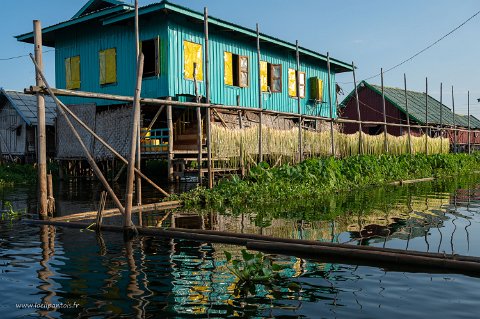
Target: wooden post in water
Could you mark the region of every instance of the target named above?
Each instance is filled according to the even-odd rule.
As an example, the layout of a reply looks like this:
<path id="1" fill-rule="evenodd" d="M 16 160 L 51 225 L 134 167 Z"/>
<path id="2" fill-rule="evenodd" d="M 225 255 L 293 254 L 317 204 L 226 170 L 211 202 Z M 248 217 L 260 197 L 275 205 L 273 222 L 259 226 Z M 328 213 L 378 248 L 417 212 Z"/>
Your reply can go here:
<path id="1" fill-rule="evenodd" d="M 47 207 L 48 215 L 52 217 L 55 211 L 55 201 L 53 193 L 53 183 L 52 176 L 51 174 L 47 174 L 47 202 L 48 202 Z"/>
<path id="2" fill-rule="evenodd" d="M 327 59 L 328 79 L 328 93 L 329 101 L 330 121 L 330 125 L 331 145 L 331 156 L 335 156 L 334 132 L 334 128 L 333 123 L 334 125 L 333 111 L 332 94 L 331 90 L 332 90 L 331 84 L 331 80 L 330 59 L 329 54 L 327 51 Z"/>
<path id="3" fill-rule="evenodd" d="M 405 107 L 407 123 L 408 137 L 408 145 L 409 153 L 411 154 L 413 153 L 411 141 L 411 129 L 409 115 L 408 107 L 408 103 L 407 84 L 406 75 L 404 72 L 404 83 L 405 101 Z"/>
<path id="4" fill-rule="evenodd" d="M 140 121 L 140 114 L 139 110 L 140 106 L 140 99 L 144 61 L 144 56 L 140 52 L 137 62 L 137 71 L 136 84 L 133 107 L 133 113 L 132 134 L 130 140 L 130 156 L 127 171 L 126 196 L 125 211 L 123 227 L 124 227 L 124 234 L 126 237 L 130 237 L 135 228 L 132 222 L 131 216 L 132 210 L 133 193 L 135 172 L 135 164 L 137 140 L 137 127 Z"/>
<path id="5" fill-rule="evenodd" d="M 358 120 L 358 129 L 359 133 L 358 144 L 358 154 L 362 154 L 362 137 L 363 131 L 361 119 L 360 106 L 359 102 L 357 85 L 356 81 L 355 68 L 354 64 L 352 61 L 353 80 L 355 93 L 356 105 Z"/>
<path id="6" fill-rule="evenodd" d="M 425 152 L 427 156 L 428 154 L 428 141 L 429 131 L 428 124 L 429 126 L 428 117 L 428 79 L 426 76 L 426 83 L 425 81 L 426 86 L 425 99 L 425 127 L 426 125 L 425 132 Z"/>
<path id="7" fill-rule="evenodd" d="M 140 123 L 141 119 L 141 107 L 140 105 L 137 111 L 138 113 L 139 121 L 137 127 L 137 140 L 136 163 L 136 167 L 139 172 L 141 169 L 141 127 Z M 138 11 L 139 7 L 138 0 L 135 0 L 135 37 L 136 59 L 137 62 L 139 57 L 140 51 L 139 28 L 139 18 Z M 142 212 L 141 208 L 142 204 L 142 192 L 141 177 L 138 175 L 136 175 L 135 188 L 136 197 L 137 201 L 137 206 L 140 207 L 139 216 L 139 226 L 142 226 Z M 136 66 L 138 67 L 138 63 Z"/>
<path id="8" fill-rule="evenodd" d="M 46 134 L 45 111 L 45 102 L 43 94 L 37 92 L 37 114 L 38 118 L 37 123 L 37 155 L 38 185 L 38 213 L 40 218 L 44 219 L 48 218 L 47 180 L 46 157 Z M 42 78 L 39 71 L 43 71 L 42 38 L 41 22 L 38 20 L 33 20 L 34 34 L 34 46 L 35 60 L 41 70 L 36 70 L 36 85 L 40 87 L 44 85 Z"/>
<path id="9" fill-rule="evenodd" d="M 259 115 L 258 141 L 258 150 L 259 156 L 258 161 L 259 163 L 263 161 L 263 134 L 262 130 L 263 122 L 263 111 L 262 113 L 263 106 L 262 95 L 261 72 L 261 59 L 260 44 L 259 27 L 257 22 L 256 27 L 256 31 L 257 39 L 256 37 L 257 51 L 257 57 L 258 79 L 258 87 L 259 91 L 258 100 L 258 105 L 260 110 Z"/>
<path id="10" fill-rule="evenodd" d="M 244 151 L 243 142 L 244 144 L 243 137 L 243 126 L 242 111 L 239 110 L 238 113 L 239 123 L 239 127 L 242 133 L 242 135 L 240 141 L 240 165 L 242 179 L 245 175 Z M 236 102 L 237 106 L 240 106 L 240 95 L 237 94 L 236 98 Z"/>
<path id="11" fill-rule="evenodd" d="M 470 142 L 471 134 L 471 130 L 470 113 L 470 95 L 468 90 L 467 93 L 467 106 L 468 124 L 468 131 L 467 135 L 468 139 L 468 153 L 471 154 L 471 140 Z"/>
<path id="12" fill-rule="evenodd" d="M 167 125 L 169 134 L 168 137 L 168 179 L 171 183 L 173 180 L 173 160 L 174 156 L 173 152 L 174 134 L 173 122 L 172 111 L 172 105 L 168 103 L 167 108 Z M 168 97 L 167 100 L 171 100 L 171 97 Z"/>
<path id="13" fill-rule="evenodd" d="M 205 70 L 204 74 L 205 78 L 205 89 L 206 103 L 209 104 L 210 102 L 210 95 L 209 72 L 209 42 L 208 19 L 208 11 L 207 7 L 204 7 L 204 25 L 205 47 L 205 57 L 204 55 L 205 63 Z M 211 138 L 211 111 L 209 107 L 206 111 L 207 150 L 207 160 L 208 182 L 208 187 L 209 189 L 213 188 L 213 182 L 214 184 L 212 169 L 212 161 Z"/>
<path id="14" fill-rule="evenodd" d="M 385 100 L 384 89 L 384 85 L 383 68 L 381 68 L 381 82 L 382 102 L 383 119 L 384 125 L 384 152 L 387 153 L 388 153 L 388 146 L 387 133 L 388 135 L 387 128 L 386 111 Z"/>
<path id="15" fill-rule="evenodd" d="M 441 147 L 441 152 L 443 153 L 443 115 L 443 104 L 442 100 L 443 94 L 442 95 L 443 87 L 443 83 L 440 83 L 440 135 L 441 139 L 440 143 Z"/>
<path id="16" fill-rule="evenodd" d="M 198 149 L 197 147 L 198 153 L 197 157 L 198 169 L 198 184 L 202 186 L 202 126 L 201 113 L 201 109 L 200 107 L 196 107 L 197 129 L 197 143 Z M 197 74 L 197 65 L 198 64 L 194 63 L 194 80 L 195 90 L 196 102 L 200 104 L 200 98 L 198 93 L 197 78 L 196 80 Z"/>
<path id="17" fill-rule="evenodd" d="M 299 52 L 298 39 L 296 42 L 296 64 L 297 68 L 296 73 L 296 85 L 297 105 L 299 117 L 299 130 L 298 134 L 299 154 L 299 162 L 303 162 L 303 131 L 302 126 L 303 122 L 301 106 L 300 82 L 300 67 Z"/>
<path id="18" fill-rule="evenodd" d="M 457 153 L 457 138 L 456 121 L 455 109 L 454 98 L 454 93 L 453 84 L 452 86 L 452 102 L 453 120 L 453 135 L 454 133 L 453 139 L 454 139 L 453 143 L 454 153 Z"/>

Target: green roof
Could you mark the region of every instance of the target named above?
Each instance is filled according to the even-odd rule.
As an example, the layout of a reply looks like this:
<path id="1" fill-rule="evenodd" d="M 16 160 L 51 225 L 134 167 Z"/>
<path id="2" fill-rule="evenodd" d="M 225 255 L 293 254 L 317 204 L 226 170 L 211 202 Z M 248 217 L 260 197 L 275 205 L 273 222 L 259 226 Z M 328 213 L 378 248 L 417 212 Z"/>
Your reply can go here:
<path id="1" fill-rule="evenodd" d="M 428 124 L 438 125 L 453 126 L 454 124 L 454 113 L 446 105 L 442 104 L 436 99 L 428 95 L 427 103 L 428 107 Z M 408 109 L 410 119 L 421 125 L 426 124 L 425 118 L 426 113 L 425 98 L 425 92 L 407 91 Z M 405 98 L 405 93 L 404 89 L 389 87 L 384 87 L 385 100 L 389 102 L 406 115 Z M 381 86 L 370 84 L 365 81 L 363 81 L 358 84 L 357 89 L 368 88 L 381 96 Z M 455 126 L 468 127 L 468 116 L 455 113 Z M 470 114 L 470 124 L 471 128 L 480 128 L 480 120 Z M 341 106 L 345 107 L 350 100 L 355 94 L 354 90 L 342 101 Z M 440 114 L 442 111 L 442 123 L 440 123 Z"/>

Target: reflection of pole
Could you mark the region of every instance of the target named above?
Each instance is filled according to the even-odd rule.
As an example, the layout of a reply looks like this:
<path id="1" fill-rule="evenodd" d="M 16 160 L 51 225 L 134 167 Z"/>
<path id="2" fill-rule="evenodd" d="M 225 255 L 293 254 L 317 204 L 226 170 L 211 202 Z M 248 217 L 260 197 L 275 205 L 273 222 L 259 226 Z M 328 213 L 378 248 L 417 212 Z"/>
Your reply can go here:
<path id="1" fill-rule="evenodd" d="M 129 240 L 130 241 L 125 242 L 125 250 L 127 262 L 130 274 L 129 275 L 129 282 L 127 286 L 127 297 L 133 300 L 137 300 L 137 304 L 132 306 L 136 314 L 136 318 L 144 318 L 145 316 L 144 310 L 142 306 L 143 302 L 141 298 L 138 298 L 138 296 L 142 296 L 145 292 L 139 287 L 138 280 L 139 272 L 137 269 L 134 253 L 133 245 L 133 241 Z"/>
<path id="2" fill-rule="evenodd" d="M 41 282 L 39 286 L 38 285 L 39 290 L 46 292 L 43 298 L 42 296 L 42 304 L 52 304 L 53 299 L 56 295 L 53 285 L 49 278 L 55 274 L 49 269 L 48 263 L 51 257 L 53 257 L 54 253 L 55 227 L 46 225 L 40 225 L 40 233 L 41 249 L 42 251 L 40 263 L 41 268 L 37 272 L 38 278 Z M 48 310 L 40 310 L 38 313 L 42 316 L 47 316 L 50 311 Z"/>

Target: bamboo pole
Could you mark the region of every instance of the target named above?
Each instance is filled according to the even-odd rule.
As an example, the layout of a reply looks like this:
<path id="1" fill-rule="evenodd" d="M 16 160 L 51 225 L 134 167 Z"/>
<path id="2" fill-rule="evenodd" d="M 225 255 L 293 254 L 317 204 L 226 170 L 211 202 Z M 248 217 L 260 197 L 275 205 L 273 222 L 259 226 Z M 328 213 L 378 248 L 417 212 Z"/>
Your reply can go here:
<path id="1" fill-rule="evenodd" d="M 169 135 L 168 136 L 168 168 L 168 179 L 171 183 L 173 180 L 173 155 L 174 157 L 173 148 L 174 138 L 173 134 L 174 134 L 173 122 L 172 109 L 172 105 L 167 105 L 167 123 Z"/>
<path id="2" fill-rule="evenodd" d="M 454 153 L 457 153 L 457 136 L 456 123 L 455 108 L 454 97 L 454 93 L 453 84 L 452 87 L 452 103 L 453 121 L 453 132 L 454 136 L 453 137 L 454 141 L 453 145 L 454 151 Z"/>
<path id="3" fill-rule="evenodd" d="M 328 93 L 329 101 L 330 121 L 330 126 L 331 146 L 331 150 L 332 156 L 335 156 L 334 131 L 333 122 L 334 121 L 333 114 L 332 91 L 331 93 L 332 86 L 331 88 L 331 80 L 330 59 L 329 54 L 327 51 L 327 59 L 328 79 Z"/>
<path id="4" fill-rule="evenodd" d="M 208 11 L 207 7 L 204 7 L 204 25 L 205 47 L 205 73 L 205 87 L 206 103 L 209 104 L 210 102 L 210 94 L 209 71 L 209 42 L 208 19 Z M 208 183 L 208 187 L 209 189 L 213 188 L 214 179 L 213 181 L 212 162 L 211 137 L 211 114 L 210 109 L 207 109 L 206 116 L 207 145 L 207 161 Z"/>
<path id="5" fill-rule="evenodd" d="M 440 135 L 441 139 L 440 142 L 442 152 L 443 150 L 443 134 L 444 136 L 443 127 L 443 104 L 442 100 L 443 96 L 443 83 L 440 83 Z"/>
<path id="6" fill-rule="evenodd" d="M 144 57 L 142 53 L 140 53 L 137 62 L 137 71 L 136 84 L 133 107 L 133 117 L 132 130 L 130 142 L 130 154 L 129 163 L 127 169 L 127 181 L 126 186 L 124 224 L 123 222 L 124 233 L 128 238 L 135 229 L 131 219 L 133 195 L 134 186 L 136 149 L 137 143 L 137 135 L 140 118 L 140 98 L 142 82 L 144 62 Z"/>
<path id="7" fill-rule="evenodd" d="M 51 174 L 47 174 L 47 211 L 49 216 L 53 216 L 53 215 L 55 211 L 55 200 L 53 192 L 53 183 L 52 176 Z"/>
<path id="8" fill-rule="evenodd" d="M 47 178 L 46 157 L 46 136 L 45 103 L 43 94 L 38 93 L 37 96 L 37 155 L 38 189 L 38 208 L 37 208 L 40 218 L 44 219 L 48 218 Z M 34 46 L 35 60 L 40 68 L 36 72 L 36 86 L 44 86 L 42 78 L 39 73 L 43 71 L 42 42 L 42 36 L 41 23 L 38 19 L 33 21 L 34 35 Z"/>
<path id="9" fill-rule="evenodd" d="M 409 153 L 411 154 L 413 153 L 412 149 L 411 138 L 411 128 L 409 116 L 408 106 L 408 102 L 407 85 L 406 75 L 404 72 L 404 83 L 405 101 L 405 107 L 407 123 L 408 135 L 408 143 Z"/>
<path id="10" fill-rule="evenodd" d="M 428 123 L 429 125 L 428 118 L 428 77 L 426 77 L 426 81 L 425 83 L 426 87 L 425 98 L 425 124 L 427 127 L 425 130 L 425 152 L 427 156 L 428 154 L 428 140 L 429 132 Z"/>
<path id="11" fill-rule="evenodd" d="M 103 185 L 108 192 L 117 207 L 122 214 L 124 214 L 124 208 L 121 204 L 118 198 L 111 187 L 109 186 L 108 182 L 103 175 L 100 169 L 94 160 L 88 149 L 81 138 L 77 131 L 64 111 L 62 107 L 58 108 L 60 113 L 64 118 L 67 124 L 72 132 L 79 143 L 81 147 L 84 152 L 88 162 L 92 168 L 94 173 Z M 31 53 L 30 56 L 46 87 L 49 91 L 49 85 L 46 79 L 35 60 Z M 52 97 L 58 104 L 58 99 L 50 90 L 49 93 Z"/>
<path id="12" fill-rule="evenodd" d="M 387 127 L 386 112 L 385 100 L 384 87 L 384 83 L 383 68 L 381 68 L 381 83 L 382 103 L 383 116 L 384 128 L 384 149 L 385 153 L 388 153 Z"/>
<path id="13" fill-rule="evenodd" d="M 342 258 L 342 262 L 347 262 L 364 265 L 389 265 L 389 267 L 396 267 L 407 266 L 425 270 L 426 269 L 447 272 L 457 272 L 475 275 L 480 274 L 480 258 L 467 256 L 454 256 L 436 253 L 428 253 L 387 248 L 349 245 L 324 242 L 314 242 L 302 240 L 275 238 L 262 235 L 252 235 L 213 231 L 178 229 L 139 228 L 139 234 L 147 236 L 184 239 L 205 242 L 214 242 L 245 246 L 249 249 L 279 253 L 289 255 L 323 259 Z M 28 225 L 52 225 L 57 227 L 86 228 L 89 224 L 74 222 L 62 222 L 31 220 L 25 220 Z M 122 232 L 122 227 L 111 225 L 101 225 L 101 231 Z"/>
<path id="14" fill-rule="evenodd" d="M 259 156 L 258 161 L 259 163 L 263 161 L 263 131 L 262 133 L 263 127 L 263 111 L 262 113 L 263 106 L 262 95 L 261 72 L 261 56 L 260 45 L 259 26 L 257 22 L 256 27 L 256 35 L 257 53 L 257 57 L 258 79 L 258 87 L 259 91 L 258 96 L 258 103 L 260 111 L 259 113 L 258 144 L 258 148 Z"/>
<path id="15" fill-rule="evenodd" d="M 197 143 L 198 149 L 197 147 L 198 153 L 197 157 L 198 169 L 198 184 L 202 186 L 202 127 L 201 112 L 201 108 L 197 106 L 196 110 L 197 126 Z M 196 102 L 198 103 L 200 102 L 200 98 L 198 93 L 197 78 L 196 80 L 197 74 L 197 65 L 198 64 L 194 63 L 194 80 L 195 90 Z"/>
<path id="16" fill-rule="evenodd" d="M 300 65 L 299 52 L 298 39 L 296 42 L 296 81 L 297 104 L 299 120 L 298 145 L 299 143 L 299 162 L 303 162 L 303 137 L 302 126 L 303 122 L 301 106 L 300 84 Z"/>
<path id="17" fill-rule="evenodd" d="M 141 106 L 139 106 L 137 111 L 139 120 L 137 124 L 137 136 L 136 167 L 139 172 L 141 169 L 141 127 L 140 123 L 141 119 Z M 136 61 L 138 60 L 140 53 L 139 25 L 139 16 L 138 11 L 139 7 L 138 0 L 135 0 L 135 35 Z M 141 177 L 138 175 L 136 175 L 135 188 L 136 192 L 137 206 L 141 207 L 142 203 L 142 188 Z M 142 213 L 140 210 L 139 215 L 139 225 L 142 226 Z M 138 69 L 138 63 L 137 65 Z"/>
<path id="18" fill-rule="evenodd" d="M 471 135 L 470 133 L 471 131 L 470 112 L 470 95 L 468 90 L 467 92 L 467 105 L 468 123 L 468 131 L 467 135 L 468 139 L 468 153 L 471 154 L 471 140 L 470 142 Z"/>
<path id="19" fill-rule="evenodd" d="M 355 70 L 354 62 L 352 61 L 353 80 L 355 93 L 356 105 L 358 120 L 358 129 L 359 133 L 358 144 L 358 154 L 362 154 L 362 137 L 363 131 L 361 117 L 360 109 L 360 105 L 358 95 L 358 87 L 357 89 Z"/>
<path id="20" fill-rule="evenodd" d="M 244 151 L 244 147 L 243 142 L 244 144 L 243 138 L 243 134 L 240 138 L 240 166 L 242 179 L 245 175 Z M 238 111 L 239 125 L 240 130 L 243 130 L 243 126 L 242 111 Z M 240 95 L 237 95 L 236 101 L 238 106 L 240 105 Z"/>

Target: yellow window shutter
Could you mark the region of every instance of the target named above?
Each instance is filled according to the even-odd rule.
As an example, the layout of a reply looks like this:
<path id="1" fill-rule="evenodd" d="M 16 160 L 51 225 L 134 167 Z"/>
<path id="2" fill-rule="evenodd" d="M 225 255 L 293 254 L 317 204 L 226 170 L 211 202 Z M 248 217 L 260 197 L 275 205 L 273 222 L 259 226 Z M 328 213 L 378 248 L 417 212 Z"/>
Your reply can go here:
<path id="1" fill-rule="evenodd" d="M 69 89 L 79 89 L 80 87 L 80 56 L 76 56 L 65 59 L 65 68 L 66 88 Z"/>
<path id="2" fill-rule="evenodd" d="M 320 102 L 324 101 L 323 100 L 323 80 L 317 77 L 313 77 L 311 78 L 310 79 L 310 98 Z"/>
<path id="3" fill-rule="evenodd" d="M 268 63 L 264 61 L 260 61 L 260 72 L 261 84 L 261 88 L 262 92 L 266 92 L 268 89 Z"/>
<path id="4" fill-rule="evenodd" d="M 224 52 L 224 81 L 226 85 L 233 85 L 233 57 L 231 52 Z"/>
<path id="5" fill-rule="evenodd" d="M 184 78 L 193 80 L 194 70 L 194 62 L 197 66 L 197 80 L 203 80 L 203 74 L 202 51 L 202 45 L 200 44 L 187 41 L 184 41 Z"/>
<path id="6" fill-rule="evenodd" d="M 99 67 L 100 75 L 99 73 L 100 79 L 100 84 L 103 85 L 107 83 L 106 80 L 106 56 L 105 51 L 100 51 L 99 54 Z"/>
<path id="7" fill-rule="evenodd" d="M 293 69 L 288 68 L 288 88 L 289 96 L 295 97 L 296 95 L 297 97 L 296 90 L 296 71 Z"/>
<path id="8" fill-rule="evenodd" d="M 65 73 L 66 85 L 66 89 L 72 89 L 72 83 L 71 79 L 72 79 L 71 75 L 71 71 L 70 58 L 66 58 L 65 61 Z"/>
<path id="9" fill-rule="evenodd" d="M 116 83 L 117 81 L 116 59 L 116 50 L 117 49 L 114 48 L 106 50 L 105 58 L 106 72 L 106 83 Z"/>

